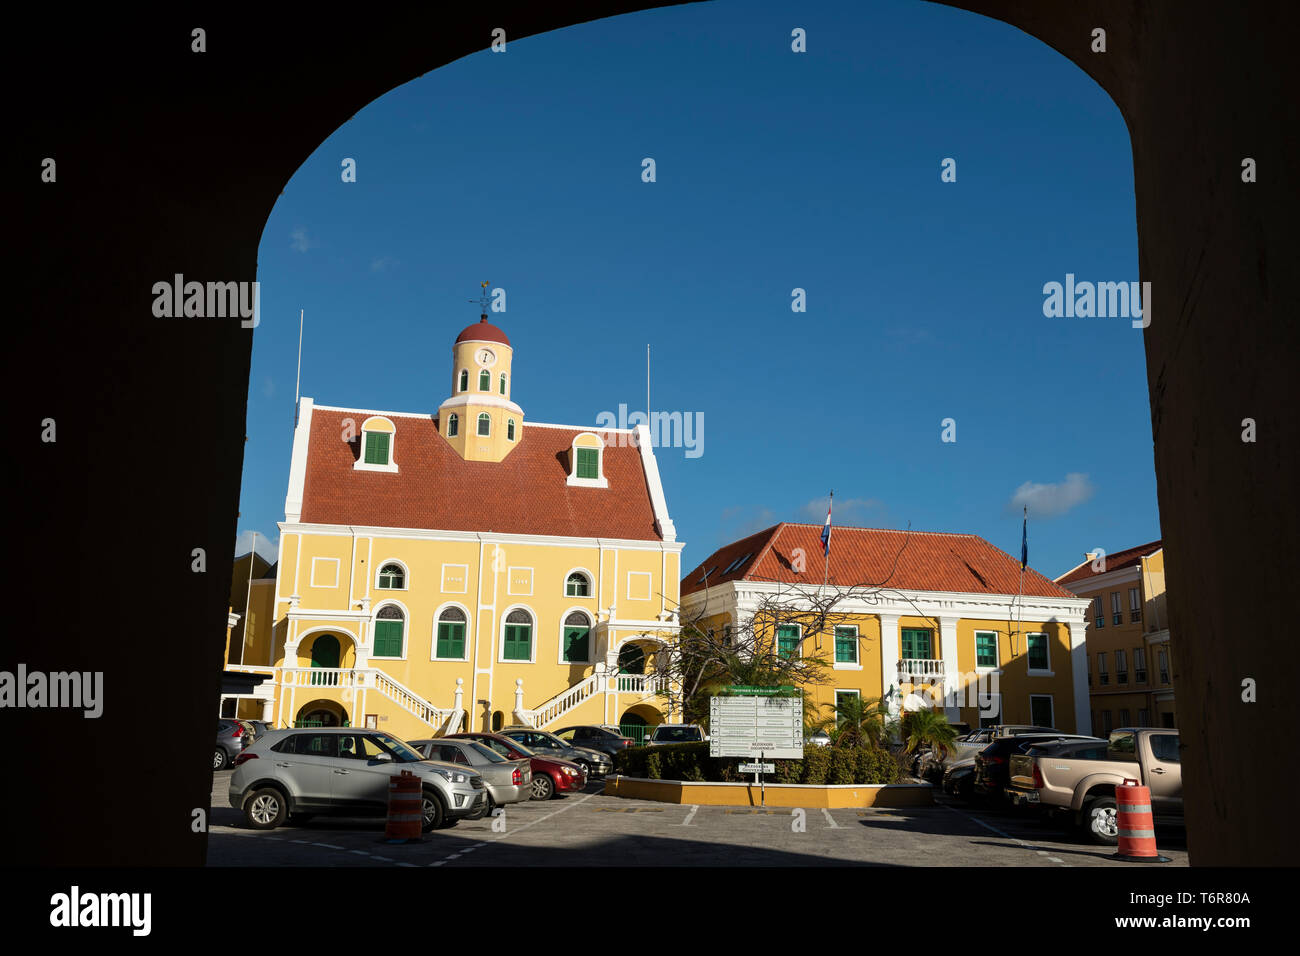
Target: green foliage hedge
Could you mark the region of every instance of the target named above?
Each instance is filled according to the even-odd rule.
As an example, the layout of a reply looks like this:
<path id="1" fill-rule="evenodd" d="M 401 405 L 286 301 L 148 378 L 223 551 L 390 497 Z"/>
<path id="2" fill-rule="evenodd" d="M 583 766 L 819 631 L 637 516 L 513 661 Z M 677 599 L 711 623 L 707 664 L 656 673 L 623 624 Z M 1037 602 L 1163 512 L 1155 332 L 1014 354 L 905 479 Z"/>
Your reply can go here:
<path id="1" fill-rule="evenodd" d="M 769 782 L 814 785 L 887 784 L 900 782 L 906 776 L 896 758 L 885 750 L 873 748 L 846 748 L 808 746 L 802 760 L 773 760 L 775 773 L 766 777 Z M 739 782 L 752 779 L 752 775 L 738 773 L 739 758 L 717 758 L 709 756 L 709 743 L 685 743 L 653 747 L 635 747 L 619 751 L 614 758 L 614 773 L 640 778 L 707 782 Z"/>

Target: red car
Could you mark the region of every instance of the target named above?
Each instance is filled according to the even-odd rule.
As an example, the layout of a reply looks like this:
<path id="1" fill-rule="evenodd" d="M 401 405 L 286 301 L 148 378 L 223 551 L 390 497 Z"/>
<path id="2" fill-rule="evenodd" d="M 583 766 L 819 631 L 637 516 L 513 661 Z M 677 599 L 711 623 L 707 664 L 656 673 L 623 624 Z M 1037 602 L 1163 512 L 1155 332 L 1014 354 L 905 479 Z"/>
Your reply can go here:
<path id="1" fill-rule="evenodd" d="M 581 767 L 568 760 L 543 756 L 506 737 L 492 733 L 471 732 L 448 735 L 453 738 L 463 738 L 477 741 L 510 760 L 529 759 L 532 773 L 532 800 L 548 800 L 557 793 L 581 791 L 586 785 L 586 775 Z"/>

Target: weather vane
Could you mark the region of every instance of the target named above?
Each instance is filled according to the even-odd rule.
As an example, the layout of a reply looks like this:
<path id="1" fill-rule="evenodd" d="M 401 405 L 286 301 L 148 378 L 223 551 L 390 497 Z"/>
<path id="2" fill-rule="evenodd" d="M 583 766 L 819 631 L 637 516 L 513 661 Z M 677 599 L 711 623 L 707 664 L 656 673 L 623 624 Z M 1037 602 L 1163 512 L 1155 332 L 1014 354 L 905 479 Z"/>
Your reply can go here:
<path id="1" fill-rule="evenodd" d="M 488 288 L 491 282 L 486 280 L 481 283 L 482 291 L 480 298 L 478 301 L 480 306 L 482 320 L 487 318 L 489 299 L 489 295 Z M 472 303 L 476 300 L 467 300 Z"/>

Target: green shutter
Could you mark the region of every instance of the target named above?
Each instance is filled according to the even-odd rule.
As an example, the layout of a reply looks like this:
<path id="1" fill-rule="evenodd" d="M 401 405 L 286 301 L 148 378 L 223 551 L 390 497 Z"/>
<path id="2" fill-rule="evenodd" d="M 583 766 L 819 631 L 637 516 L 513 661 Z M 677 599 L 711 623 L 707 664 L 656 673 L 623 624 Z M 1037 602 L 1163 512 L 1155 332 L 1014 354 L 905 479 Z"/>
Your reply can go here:
<path id="1" fill-rule="evenodd" d="M 503 396 L 506 394 L 506 377 L 504 373 L 502 373 L 499 380 L 500 386 L 500 392 Z"/>
<path id="2" fill-rule="evenodd" d="M 589 627 L 566 627 L 564 633 L 564 660 L 572 662 L 587 662 L 589 655 Z"/>
<path id="3" fill-rule="evenodd" d="M 403 621 L 381 620 L 376 622 L 375 629 L 374 648 L 373 652 L 375 656 L 390 657 L 401 657 Z"/>
<path id="4" fill-rule="evenodd" d="M 388 451 L 389 447 L 389 434 L 370 432 L 367 437 L 364 462 L 368 464 L 388 465 L 389 461 Z"/>
<path id="5" fill-rule="evenodd" d="M 464 659 L 465 624 L 457 622 L 445 622 L 438 624 L 436 657 L 443 658 Z"/>
<path id="6" fill-rule="evenodd" d="M 927 629 L 901 629 L 901 657 L 907 659 L 932 660 L 931 632 Z"/>
<path id="7" fill-rule="evenodd" d="M 857 634 L 855 629 L 851 627 L 835 627 L 835 662 L 840 663 L 857 663 Z"/>
<path id="8" fill-rule="evenodd" d="M 491 386 L 490 377 L 490 372 L 484 370 L 480 372 L 479 383 L 479 387 L 480 391 L 490 391 Z"/>
<path id="9" fill-rule="evenodd" d="M 505 632 L 505 644 L 503 654 L 505 660 L 521 660 L 526 661 L 531 658 L 531 625 L 521 624 L 519 625 L 506 625 Z"/>
<path id="10" fill-rule="evenodd" d="M 577 478 L 595 479 L 599 478 L 598 457 L 598 450 L 594 449 L 578 448 L 577 453 Z"/>
<path id="11" fill-rule="evenodd" d="M 976 633 L 977 666 L 997 666 L 996 634 Z"/>
<path id="12" fill-rule="evenodd" d="M 787 658 L 798 656 L 800 640 L 799 635 L 799 627 L 795 625 L 780 625 L 777 629 L 778 652 L 780 656 Z"/>
<path id="13" fill-rule="evenodd" d="M 1044 670 L 1048 668 L 1048 657 L 1047 638 L 1045 634 L 1030 634 L 1028 636 L 1029 668 Z"/>

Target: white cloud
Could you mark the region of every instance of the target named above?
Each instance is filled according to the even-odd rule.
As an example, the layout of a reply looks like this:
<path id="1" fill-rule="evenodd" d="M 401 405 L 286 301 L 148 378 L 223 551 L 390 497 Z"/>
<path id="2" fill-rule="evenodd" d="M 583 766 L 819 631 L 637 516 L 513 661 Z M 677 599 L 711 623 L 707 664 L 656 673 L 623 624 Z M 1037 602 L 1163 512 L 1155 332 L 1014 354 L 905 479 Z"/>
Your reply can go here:
<path id="1" fill-rule="evenodd" d="M 256 532 L 256 548 L 259 556 L 271 563 L 275 563 L 278 558 L 278 538 L 270 538 L 262 532 Z M 234 553 L 236 557 L 247 554 L 253 544 L 254 530 L 240 531 L 237 536 Z"/>
<path id="2" fill-rule="evenodd" d="M 878 523 L 883 523 L 888 512 L 885 503 L 877 499 L 848 498 L 835 500 L 832 515 L 833 525 L 860 525 L 866 522 L 874 521 Z M 830 496 L 822 496 L 806 503 L 802 509 L 808 520 L 817 523 L 824 523 Z"/>
<path id="3" fill-rule="evenodd" d="M 724 509 L 721 516 L 722 526 L 722 544 L 727 544 L 779 523 L 779 520 L 770 508 L 755 506 L 736 506 Z"/>
<path id="4" fill-rule="evenodd" d="M 1018 488 L 1005 507 L 1004 513 L 1008 515 L 1020 514 L 1026 506 L 1030 517 L 1047 518 L 1061 515 L 1091 498 L 1095 491 L 1086 474 L 1069 472 L 1063 482 L 1043 484 L 1027 481 Z"/>
<path id="5" fill-rule="evenodd" d="M 304 252 L 311 248 L 319 245 L 319 242 L 308 237 L 305 227 L 298 226 L 291 233 L 291 247 L 297 251 Z"/>
<path id="6" fill-rule="evenodd" d="M 381 256 L 371 261 L 370 270 L 372 273 L 389 271 L 395 268 L 400 264 L 399 260 L 386 256 Z"/>

